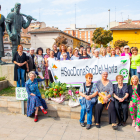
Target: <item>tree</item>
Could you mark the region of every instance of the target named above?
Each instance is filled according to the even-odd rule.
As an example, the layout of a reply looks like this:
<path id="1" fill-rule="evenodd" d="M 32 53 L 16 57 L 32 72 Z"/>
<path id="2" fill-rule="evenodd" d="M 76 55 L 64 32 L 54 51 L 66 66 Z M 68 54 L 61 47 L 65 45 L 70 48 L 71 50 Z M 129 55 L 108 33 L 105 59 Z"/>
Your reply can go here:
<path id="1" fill-rule="evenodd" d="M 63 37 L 65 36 L 59 36 L 61 37 L 57 37 L 55 40 L 54 38 L 55 42 L 55 43 L 58 47 L 62 44 L 67 44 L 67 38 Z"/>
<path id="2" fill-rule="evenodd" d="M 100 45 L 101 48 L 101 44 L 104 46 L 108 45 L 106 44 L 113 40 L 112 33 L 112 31 L 108 30 L 104 30 L 104 29 L 100 27 L 101 28 L 96 28 L 95 32 L 94 30 L 92 41 L 95 43 Z"/>
<path id="3" fill-rule="evenodd" d="M 117 47 L 118 46 L 119 47 L 123 47 L 127 45 L 128 45 L 128 43 L 129 41 L 122 40 L 119 40 L 115 41 L 115 42 L 114 46 Z"/>

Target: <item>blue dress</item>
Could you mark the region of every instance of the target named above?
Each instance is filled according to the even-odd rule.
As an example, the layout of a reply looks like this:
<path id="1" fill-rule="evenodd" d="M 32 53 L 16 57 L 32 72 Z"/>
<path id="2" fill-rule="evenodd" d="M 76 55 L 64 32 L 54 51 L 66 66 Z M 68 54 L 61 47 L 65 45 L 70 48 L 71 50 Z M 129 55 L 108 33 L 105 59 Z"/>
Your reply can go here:
<path id="1" fill-rule="evenodd" d="M 28 94 L 27 109 L 27 115 L 28 117 L 32 115 L 35 111 L 35 108 L 41 106 L 43 106 L 44 109 L 47 109 L 47 107 L 46 103 L 44 99 L 42 99 L 40 92 L 38 88 L 38 82 L 40 82 L 46 79 L 42 79 L 38 78 L 40 79 L 36 78 L 38 79 L 35 78 L 33 82 L 29 79 L 26 83 L 25 86 Z M 30 94 L 32 93 L 36 95 L 37 96 L 31 96 Z"/>

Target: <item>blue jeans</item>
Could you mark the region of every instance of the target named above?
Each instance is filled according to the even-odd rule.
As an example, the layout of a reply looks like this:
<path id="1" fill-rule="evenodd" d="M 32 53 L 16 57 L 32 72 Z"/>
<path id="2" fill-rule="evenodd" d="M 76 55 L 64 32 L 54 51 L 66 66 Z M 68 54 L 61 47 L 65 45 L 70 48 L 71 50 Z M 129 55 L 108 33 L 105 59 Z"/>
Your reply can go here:
<path id="1" fill-rule="evenodd" d="M 81 106 L 80 121 L 80 123 L 84 123 L 86 112 L 86 105 L 80 104 Z M 95 104 L 91 104 L 90 110 L 91 111 L 87 112 L 87 124 L 90 124 L 91 126 L 92 122 L 92 109 L 94 105 Z"/>
<path id="2" fill-rule="evenodd" d="M 17 69 L 18 75 L 17 87 L 20 87 L 20 80 L 21 78 L 21 83 L 22 87 L 25 87 L 25 78 L 24 80 L 25 76 L 25 70 L 20 68 Z"/>
<path id="3" fill-rule="evenodd" d="M 140 73 L 137 73 L 137 69 L 133 69 L 131 68 L 130 70 L 131 74 L 131 78 L 133 75 L 137 75 L 139 79 L 139 83 L 140 81 Z"/>

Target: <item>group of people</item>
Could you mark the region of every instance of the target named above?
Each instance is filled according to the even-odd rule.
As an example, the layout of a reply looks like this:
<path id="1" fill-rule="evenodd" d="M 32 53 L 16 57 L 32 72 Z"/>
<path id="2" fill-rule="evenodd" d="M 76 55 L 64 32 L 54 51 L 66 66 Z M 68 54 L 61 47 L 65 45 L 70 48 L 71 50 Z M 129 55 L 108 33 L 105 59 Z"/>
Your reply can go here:
<path id="1" fill-rule="evenodd" d="M 116 47 L 111 49 L 109 46 L 106 48 L 102 48 L 98 49 L 94 47 L 89 47 L 85 48 L 81 45 L 79 49 L 78 47 L 74 49 L 63 44 L 60 46 L 59 51 L 56 44 L 54 44 L 51 49 L 47 47 L 45 56 L 41 47 L 36 49 L 36 55 L 34 48 L 30 48 L 30 54 L 26 55 L 23 51 L 23 46 L 19 45 L 16 53 L 13 58 L 13 62 L 15 63 L 14 74 L 14 80 L 17 81 L 17 87 L 26 87 L 28 94 L 29 94 L 27 106 L 27 116 L 31 116 L 35 111 L 35 117 L 34 122 L 38 121 L 38 109 L 40 108 L 44 114 L 47 114 L 47 106 L 45 102 L 41 97 L 39 90 L 43 84 L 44 89 L 49 88 L 48 81 L 53 82 L 53 78 L 50 70 L 49 63 L 50 60 L 59 61 L 72 60 L 70 61 L 81 59 L 98 59 L 106 57 L 111 57 L 128 56 L 130 59 L 130 67 L 131 85 L 127 86 L 128 85 L 123 83 L 123 76 L 119 75 L 115 78 L 118 84 L 112 85 L 112 82 L 107 79 L 108 73 L 106 70 L 102 71 L 102 78 L 96 84 L 92 82 L 94 76 L 90 73 L 86 74 L 85 79 L 86 77 L 86 82 L 82 84 L 79 90 L 79 93 L 81 97 L 79 101 L 81 106 L 80 123 L 83 128 L 84 126 L 85 115 L 87 112 L 87 124 L 86 128 L 89 129 L 91 128 L 92 120 L 92 109 L 95 104 L 95 123 L 97 128 L 100 128 L 100 120 L 104 105 L 108 111 L 109 121 L 112 125 L 113 129 L 117 129 L 117 126 L 121 125 L 126 126 L 126 121 L 128 117 L 128 105 L 130 110 L 130 114 L 133 120 L 132 126 L 135 127 L 136 125 L 136 131 L 140 131 L 140 85 L 138 84 L 140 79 L 140 74 L 138 68 L 140 65 L 140 54 L 138 54 L 138 48 L 134 47 L 130 49 L 129 46 L 121 47 Z M 137 119 L 135 116 L 135 108 L 137 108 Z M 118 119 L 118 125 L 116 123 L 116 116 Z M 99 99 L 99 97 L 102 98 L 103 103 Z M 35 78 L 39 75 L 39 79 Z M 39 81 L 39 87 L 37 86 Z M 44 84 L 46 80 L 46 85 Z M 123 111 L 123 113 L 120 112 Z"/>

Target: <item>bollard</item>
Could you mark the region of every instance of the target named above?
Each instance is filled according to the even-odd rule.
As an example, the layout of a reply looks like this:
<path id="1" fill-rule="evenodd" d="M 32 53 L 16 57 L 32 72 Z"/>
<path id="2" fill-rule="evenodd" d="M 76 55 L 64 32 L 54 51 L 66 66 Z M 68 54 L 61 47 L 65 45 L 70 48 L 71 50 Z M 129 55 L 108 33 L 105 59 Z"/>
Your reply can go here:
<path id="1" fill-rule="evenodd" d="M 25 114 L 24 109 L 24 100 L 21 101 L 22 112 L 23 116 Z"/>

